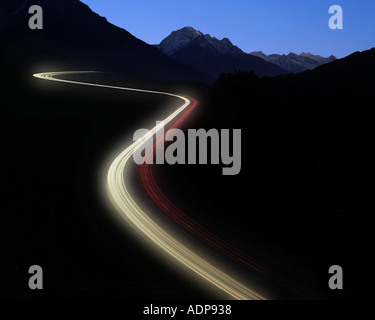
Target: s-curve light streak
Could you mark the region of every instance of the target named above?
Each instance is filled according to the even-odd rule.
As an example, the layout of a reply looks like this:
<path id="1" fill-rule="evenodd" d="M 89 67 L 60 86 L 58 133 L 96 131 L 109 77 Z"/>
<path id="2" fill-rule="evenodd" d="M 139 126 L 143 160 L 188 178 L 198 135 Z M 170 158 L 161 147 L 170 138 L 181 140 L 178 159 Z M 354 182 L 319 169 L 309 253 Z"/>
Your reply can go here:
<path id="1" fill-rule="evenodd" d="M 166 125 L 175 119 L 186 109 L 191 105 L 190 100 L 184 97 L 170 93 L 97 84 L 82 82 L 59 79 L 53 77 L 74 74 L 80 74 L 95 73 L 92 71 L 55 72 L 35 74 L 34 77 L 52 81 L 64 82 L 73 84 L 140 92 L 147 93 L 164 95 L 180 99 L 182 103 L 173 113 L 147 133 L 140 139 L 134 142 L 120 153 L 110 165 L 107 175 L 106 187 L 110 198 L 114 206 L 124 219 L 139 231 L 145 238 L 154 243 L 185 266 L 201 277 L 209 282 L 217 288 L 225 292 L 235 299 L 242 300 L 265 300 L 262 296 L 233 278 L 194 252 L 170 234 L 155 222 L 147 213 L 143 211 L 130 194 L 128 190 L 129 181 L 126 181 L 125 174 L 125 170 L 130 162 L 135 151 L 142 147 L 143 144 L 150 139 L 160 130 Z"/>

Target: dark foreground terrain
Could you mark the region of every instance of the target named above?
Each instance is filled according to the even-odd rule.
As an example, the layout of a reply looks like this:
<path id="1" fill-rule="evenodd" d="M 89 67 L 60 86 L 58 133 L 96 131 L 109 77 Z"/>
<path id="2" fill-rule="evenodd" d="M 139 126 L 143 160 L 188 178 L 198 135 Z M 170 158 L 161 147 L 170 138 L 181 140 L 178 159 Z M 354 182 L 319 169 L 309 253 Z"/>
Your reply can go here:
<path id="1" fill-rule="evenodd" d="M 133 299 L 204 298 L 206 293 L 196 284 L 189 284 L 179 272 L 173 273 L 164 262 L 160 261 L 115 221 L 106 203 L 102 185 L 105 167 L 115 148 L 130 143 L 135 130 L 144 126 L 152 126 L 160 113 L 164 115 L 173 109 L 175 101 L 158 96 L 119 92 L 112 90 L 89 88 L 49 82 L 33 78 L 31 73 L 13 73 L 4 79 L 2 92 L 1 125 L 2 165 L 1 179 L 3 187 L 0 230 L 1 262 L 1 273 L 4 277 L 0 293 L 3 298 L 98 298 Z M 44 272 L 44 290 L 37 292 L 28 289 L 28 268 L 33 264 L 42 265 Z"/>
<path id="2" fill-rule="evenodd" d="M 159 180 L 167 182 L 163 187 L 183 211 L 200 223 L 251 255 L 300 283 L 305 292 L 316 298 L 374 298 L 371 288 L 374 281 L 369 278 L 361 279 L 362 267 L 371 265 L 371 251 L 373 241 L 370 210 L 371 206 L 370 175 L 371 170 L 370 149 L 374 135 L 372 121 L 373 81 L 375 54 L 374 49 L 361 53 L 356 53 L 344 59 L 296 76 L 284 76 L 272 79 L 259 79 L 254 74 L 239 72 L 232 74 L 222 75 L 213 87 L 210 99 L 193 113 L 184 128 L 242 128 L 242 171 L 238 176 L 221 176 L 221 166 L 165 166 L 158 168 Z M 345 291 L 331 291 L 328 287 L 328 268 L 336 263 L 344 268 Z M 287 290 L 282 290 L 281 296 L 288 297 Z"/>
<path id="3" fill-rule="evenodd" d="M 162 189 L 179 208 L 199 223 L 253 257 L 299 284 L 311 298 L 373 298 L 371 278 L 366 278 L 363 272 L 370 268 L 373 238 L 371 230 L 370 158 L 373 133 L 372 117 L 374 49 L 302 74 L 263 80 L 250 73 L 225 74 L 211 87 L 190 83 L 171 83 L 129 79 L 113 74 L 92 75 L 91 81 L 176 92 L 197 98 L 201 103 L 183 124 L 182 129 L 193 128 L 242 129 L 242 170 L 238 176 L 221 176 L 221 166 L 201 165 L 155 166 L 155 175 Z M 48 82 L 32 78 L 30 70 L 2 74 L 1 142 L 3 153 L 1 178 L 3 186 L 0 232 L 2 257 L 1 272 L 4 278 L 0 296 L 8 298 L 104 298 L 127 299 L 186 299 L 215 298 L 206 285 L 190 281 L 179 268 L 159 259 L 113 219 L 111 211 L 105 202 L 101 183 L 107 161 L 116 146 L 130 143 L 134 131 L 142 127 L 151 127 L 174 109 L 176 100 L 164 97 Z M 27 288 L 28 268 L 34 264 L 43 265 L 45 290 L 35 293 Z M 343 267 L 345 291 L 328 290 L 328 268 L 335 263 Z M 302 298 L 273 279 L 264 279 L 280 298 Z M 252 276 L 250 271 L 233 264 L 242 274 Z M 138 180 L 138 192 L 143 192 Z"/>

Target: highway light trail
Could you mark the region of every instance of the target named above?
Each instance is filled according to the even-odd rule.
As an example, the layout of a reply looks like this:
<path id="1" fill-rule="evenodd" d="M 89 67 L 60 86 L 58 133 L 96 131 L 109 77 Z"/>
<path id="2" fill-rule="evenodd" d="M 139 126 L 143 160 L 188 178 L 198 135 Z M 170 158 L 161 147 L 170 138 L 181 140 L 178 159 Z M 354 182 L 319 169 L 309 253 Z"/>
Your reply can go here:
<path id="1" fill-rule="evenodd" d="M 305 292 L 307 290 L 299 284 L 289 280 L 283 275 L 231 245 L 227 242 L 214 234 L 204 227 L 199 224 L 184 213 L 169 200 L 161 190 L 157 184 L 152 171 L 153 163 L 150 159 L 154 156 L 159 148 L 164 146 L 163 142 L 168 132 L 167 130 L 146 154 L 145 160 L 140 169 L 140 176 L 142 184 L 148 194 L 164 213 L 193 235 L 222 254 L 247 268 L 260 277 L 271 282 L 277 283 L 287 289 L 292 291 L 305 298 L 311 299 Z M 177 128 L 197 105 L 199 103 L 193 98 L 193 104 L 169 129 Z"/>
<path id="2" fill-rule="evenodd" d="M 175 259 L 201 277 L 209 282 L 217 288 L 225 292 L 234 299 L 245 300 L 263 300 L 265 298 L 256 292 L 230 276 L 196 253 L 170 234 L 159 225 L 144 211 L 140 207 L 138 203 L 134 200 L 129 191 L 129 187 L 130 181 L 126 180 L 125 171 L 132 160 L 133 154 L 135 151 L 142 147 L 144 143 L 150 139 L 166 125 L 177 119 L 183 119 L 196 105 L 196 101 L 191 102 L 188 98 L 181 96 L 163 92 L 105 85 L 60 79 L 54 76 L 62 76 L 72 74 L 81 74 L 94 73 L 93 71 L 55 72 L 34 74 L 34 77 L 46 80 L 55 81 L 79 85 L 138 92 L 148 94 L 157 94 L 177 98 L 182 101 L 178 108 L 162 122 L 155 127 L 141 138 L 127 147 L 120 153 L 116 157 L 111 164 L 107 173 L 106 186 L 109 196 L 114 206 L 122 217 L 137 230 L 147 239 L 157 245 Z M 184 110 L 188 110 L 181 115 Z"/>

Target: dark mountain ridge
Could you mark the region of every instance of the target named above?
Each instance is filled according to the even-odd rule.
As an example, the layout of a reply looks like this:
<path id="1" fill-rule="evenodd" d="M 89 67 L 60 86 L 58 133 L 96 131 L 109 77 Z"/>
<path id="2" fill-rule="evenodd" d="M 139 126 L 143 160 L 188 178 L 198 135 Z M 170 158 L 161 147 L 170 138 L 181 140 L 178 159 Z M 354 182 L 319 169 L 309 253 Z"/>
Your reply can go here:
<path id="1" fill-rule="evenodd" d="M 336 60 L 327 64 L 320 66 L 313 70 L 309 70 L 297 75 L 294 77 L 286 77 L 284 78 L 296 83 L 314 84 L 317 85 L 346 88 L 356 89 L 373 93 L 374 84 L 375 62 L 375 47 L 361 52 L 356 52 L 344 58 Z"/>
<path id="2" fill-rule="evenodd" d="M 37 71 L 44 71 L 40 69 L 55 67 L 78 68 L 92 68 L 111 71 L 122 72 L 129 76 L 171 80 L 189 80 L 209 82 L 214 79 L 170 58 L 155 48 L 138 39 L 125 30 L 110 24 L 106 19 L 91 11 L 88 6 L 77 0 L 39 0 L 35 1 L 23 0 L 19 1 L 7 1 L 1 5 L 0 10 L 3 23 L 0 28 L 0 37 L 2 45 L 1 54 L 2 67 L 17 67 L 21 69 L 25 67 L 33 68 Z M 43 8 L 44 22 L 44 30 L 29 30 L 28 23 L 31 16 L 28 12 L 30 5 L 39 5 Z"/>

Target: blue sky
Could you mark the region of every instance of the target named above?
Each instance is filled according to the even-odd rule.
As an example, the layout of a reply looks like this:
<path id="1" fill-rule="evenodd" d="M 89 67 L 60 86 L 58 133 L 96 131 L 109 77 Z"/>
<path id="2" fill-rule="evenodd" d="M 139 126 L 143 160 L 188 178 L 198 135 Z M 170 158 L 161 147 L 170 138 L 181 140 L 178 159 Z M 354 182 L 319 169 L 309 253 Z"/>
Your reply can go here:
<path id="1" fill-rule="evenodd" d="M 339 57 L 345 56 L 355 51 L 362 51 L 375 46 L 375 0 L 240 0 L 134 0 L 82 0 L 94 11 L 105 17 L 112 23 L 125 29 L 141 40 L 151 44 L 158 43 L 173 31 L 188 25 L 218 38 L 228 37 L 236 45 L 246 52 L 262 50 L 267 54 L 275 53 L 308 52 L 325 56 L 333 54 Z M 328 10 L 330 6 L 335 4 L 341 5 L 344 12 L 344 30 L 331 30 L 328 26 L 329 15 Z"/>

